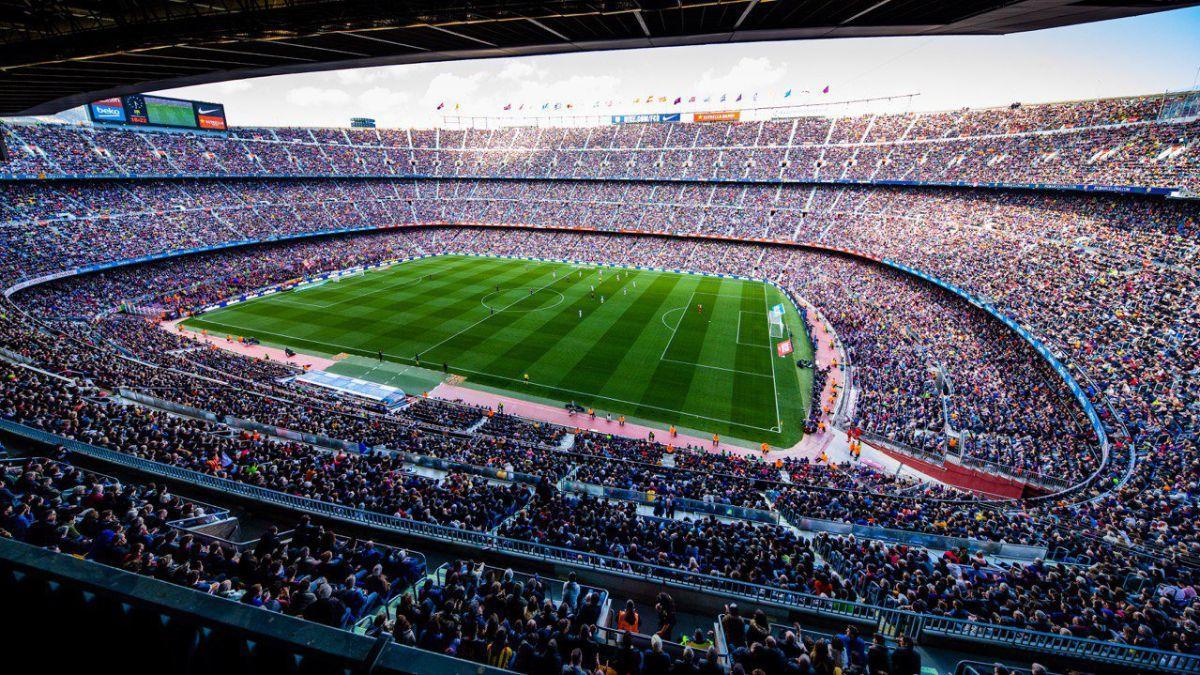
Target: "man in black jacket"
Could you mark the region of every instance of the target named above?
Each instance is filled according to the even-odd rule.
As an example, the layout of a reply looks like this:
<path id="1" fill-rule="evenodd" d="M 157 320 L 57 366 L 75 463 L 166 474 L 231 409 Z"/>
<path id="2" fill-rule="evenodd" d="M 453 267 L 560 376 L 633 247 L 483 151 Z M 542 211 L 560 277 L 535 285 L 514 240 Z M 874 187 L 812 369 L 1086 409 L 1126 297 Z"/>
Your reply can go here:
<path id="1" fill-rule="evenodd" d="M 332 587 L 323 583 L 317 590 L 317 600 L 306 608 L 303 614 L 304 619 L 330 626 L 341 627 L 347 611 L 346 607 L 342 601 L 332 595 Z"/>
<path id="2" fill-rule="evenodd" d="M 601 610 L 599 602 L 599 596 L 593 591 L 588 593 L 583 606 L 577 617 L 576 625 L 596 625 L 599 621 Z"/>
<path id="3" fill-rule="evenodd" d="M 731 603 L 725 607 L 725 615 L 721 620 L 723 629 L 725 633 L 727 646 L 731 650 L 745 645 L 745 625 L 739 613 L 738 607 L 735 603 Z"/>
<path id="4" fill-rule="evenodd" d="M 867 653 L 867 675 L 878 675 L 881 673 L 888 673 L 889 669 L 889 651 L 885 644 L 882 634 L 876 633 L 873 637 L 873 642 Z"/>
<path id="5" fill-rule="evenodd" d="M 912 639 L 904 635 L 900 640 L 900 645 L 892 655 L 889 675 L 920 675 L 921 667 L 921 657 L 915 651 Z"/>

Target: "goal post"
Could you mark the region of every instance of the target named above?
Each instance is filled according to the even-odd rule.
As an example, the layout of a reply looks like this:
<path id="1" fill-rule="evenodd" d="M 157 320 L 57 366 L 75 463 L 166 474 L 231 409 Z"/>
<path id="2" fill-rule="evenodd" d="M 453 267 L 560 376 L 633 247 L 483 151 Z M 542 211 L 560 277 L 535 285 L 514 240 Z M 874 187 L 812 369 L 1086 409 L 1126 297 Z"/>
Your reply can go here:
<path id="1" fill-rule="evenodd" d="M 768 319 L 769 333 L 771 338 L 776 339 L 787 337 L 787 329 L 784 320 L 784 309 L 782 303 L 771 308 L 768 313 Z"/>

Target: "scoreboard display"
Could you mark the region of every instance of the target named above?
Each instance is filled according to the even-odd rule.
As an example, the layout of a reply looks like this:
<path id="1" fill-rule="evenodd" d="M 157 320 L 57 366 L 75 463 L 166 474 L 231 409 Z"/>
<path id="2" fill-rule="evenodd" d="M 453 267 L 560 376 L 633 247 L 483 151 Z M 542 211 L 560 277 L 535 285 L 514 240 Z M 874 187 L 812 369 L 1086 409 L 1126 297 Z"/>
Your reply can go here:
<path id="1" fill-rule="evenodd" d="M 227 126 L 223 104 L 210 103 L 139 94 L 133 94 L 92 102 L 87 107 L 90 119 L 95 123 L 148 127 L 162 127 L 219 131 L 227 131 Z"/>

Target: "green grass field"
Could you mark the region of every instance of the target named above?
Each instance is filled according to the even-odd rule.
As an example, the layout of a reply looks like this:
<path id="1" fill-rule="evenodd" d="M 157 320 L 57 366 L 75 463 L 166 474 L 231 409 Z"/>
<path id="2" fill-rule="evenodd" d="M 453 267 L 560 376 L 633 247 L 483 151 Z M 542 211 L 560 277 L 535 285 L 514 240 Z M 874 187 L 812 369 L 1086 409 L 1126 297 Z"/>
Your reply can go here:
<path id="1" fill-rule="evenodd" d="M 759 282 L 672 273 L 530 261 L 453 255 L 425 258 L 220 309 L 185 321 L 185 327 L 257 338 L 265 343 L 318 355 L 356 354 L 346 374 L 382 382 L 403 375 L 407 363 L 438 371 L 444 366 L 476 385 L 538 400 L 571 401 L 606 412 L 754 442 L 788 447 L 799 440 L 811 392 L 811 370 L 796 368 L 795 359 L 813 358 L 796 309 L 775 287 Z M 777 357 L 766 320 L 769 306 L 785 303 L 787 324 L 795 337 L 796 354 Z M 386 367 L 368 367 L 382 350 Z"/>

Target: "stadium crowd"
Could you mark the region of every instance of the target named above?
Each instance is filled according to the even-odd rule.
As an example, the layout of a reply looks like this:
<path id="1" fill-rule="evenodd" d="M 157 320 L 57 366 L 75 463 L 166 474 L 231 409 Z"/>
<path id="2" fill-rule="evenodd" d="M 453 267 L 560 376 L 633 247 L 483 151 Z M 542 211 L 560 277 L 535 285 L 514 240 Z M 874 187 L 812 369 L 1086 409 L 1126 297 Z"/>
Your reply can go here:
<path id="1" fill-rule="evenodd" d="M 1194 179 L 1194 122 L 1160 121 L 1150 98 L 991 111 L 688 128 L 668 125 L 542 132 L 522 151 L 527 129 L 477 133 L 254 129 L 217 139 L 33 126 L 3 127 L 18 155 L 9 172 L 117 175 L 142 157 L 134 142 L 168 145 L 144 171 L 228 176 L 270 173 L 261 167 L 328 167 L 287 173 L 406 174 L 433 163 L 453 168 L 448 179 L 13 181 L 0 200 L 0 278 L 9 283 L 82 265 L 248 240 L 411 223 L 511 223 L 629 229 L 818 244 L 909 265 L 965 290 L 1018 322 L 1072 368 L 1109 432 L 1107 457 L 1063 382 L 1028 345 L 977 307 L 900 271 L 836 252 L 725 241 L 439 226 L 270 243 L 148 263 L 34 285 L 0 304 L 0 417 L 121 452 L 283 492 L 450 527 L 482 531 L 612 557 L 615 566 L 644 564 L 929 613 L 1193 653 L 1198 651 L 1194 561 L 1199 556 L 1200 288 L 1195 271 L 1200 218 L 1194 204 L 1134 196 L 965 188 L 679 183 L 653 179 L 694 178 L 688 162 L 700 158 L 721 177 L 731 157 L 774 160 L 785 178 L 987 180 L 1188 186 Z M 844 422 L 867 437 L 924 458 L 968 464 L 1051 488 L 1081 484 L 1079 491 L 1050 500 L 994 503 L 945 487 L 893 476 L 859 463 L 777 462 L 584 433 L 446 402 L 422 401 L 397 414 L 290 382 L 296 366 L 252 360 L 202 346 L 150 324 L 240 293 L 327 270 L 445 251 L 635 264 L 769 278 L 819 307 L 846 350 L 854 389 Z M 786 520 L 813 518 L 987 541 L 1045 546 L 1060 563 L 1004 564 L 961 550 L 941 552 L 850 538 L 805 539 L 786 527 L 687 513 L 638 515 L 637 503 L 600 500 L 552 488 L 573 470 L 574 480 L 701 502 L 773 509 Z M 109 513 L 113 533 L 60 531 L 52 522 L 74 514 L 77 501 L 61 513 L 47 506 L 47 485 L 87 482 L 79 472 L 34 464 L 12 482 L 45 494 L 32 500 L 9 488 L 3 528 L 82 555 L 121 539 L 159 542 L 143 524 Z M 287 611 L 281 595 L 357 592 L 345 576 L 297 574 L 281 586 L 250 564 L 235 578 L 185 564 L 143 545 L 133 567 Z M 484 646 L 544 653 L 545 625 L 467 626 L 459 604 L 439 599 L 407 620 L 414 634 Z M 482 181 L 475 176 L 588 175 L 620 176 L 617 165 L 649 168 L 642 155 L 653 148 L 663 159 L 637 181 Z M 230 419 L 320 435 L 349 444 L 334 450 L 266 436 Z M 211 415 L 175 416 L 130 401 L 122 388 Z M 456 463 L 433 478 L 416 471 L 404 452 Z M 472 467 L 527 474 L 528 481 L 487 480 Z M 303 566 L 285 551 L 274 551 L 267 568 Z M 322 539 L 317 559 L 352 554 Z M 1093 164 L 1079 158 L 1119 145 L 1123 150 Z M 583 631 L 556 609 L 543 620 Z M 197 507 L 165 501 L 169 517 Z M 108 564 L 127 564 L 123 554 L 99 553 Z M 492 143 L 519 150 L 501 160 Z M 460 596 L 484 587 L 464 578 Z"/>
<path id="2" fill-rule="evenodd" d="M 270 176 L 354 175 L 383 176 L 687 179 L 697 180 L 912 181 L 951 183 L 1087 184 L 1195 188 L 1197 125 L 1184 111 L 1191 92 L 1174 95 L 1086 101 L 935 113 L 873 114 L 850 117 L 805 117 L 789 120 L 700 124 L 637 124 L 576 128 L 373 130 L 281 128 L 243 128 L 224 135 L 173 133 L 131 133 L 87 126 L 7 124 L 2 130 L 13 157 L 4 173 L 21 176 L 161 176 L 165 175 Z"/>
<path id="3" fill-rule="evenodd" d="M 273 525 L 250 548 L 242 549 L 227 541 L 193 533 L 175 523 L 211 514 L 204 505 L 177 497 L 160 484 L 130 485 L 80 469 L 65 462 L 36 458 L 4 465 L 0 483 L 0 535 L 256 607 L 338 627 L 346 627 L 387 603 L 390 599 L 425 575 L 425 561 L 404 550 L 341 537 L 303 516 L 293 531 L 282 533 Z"/>

